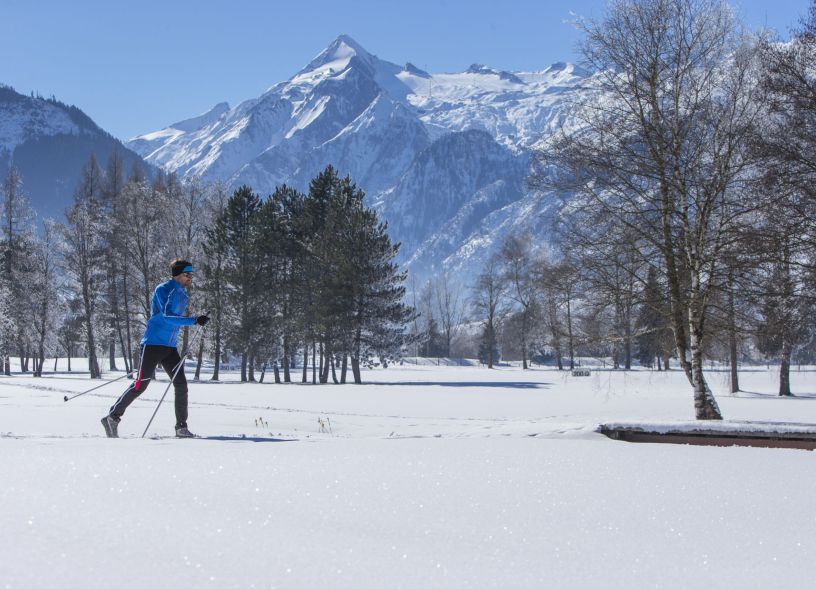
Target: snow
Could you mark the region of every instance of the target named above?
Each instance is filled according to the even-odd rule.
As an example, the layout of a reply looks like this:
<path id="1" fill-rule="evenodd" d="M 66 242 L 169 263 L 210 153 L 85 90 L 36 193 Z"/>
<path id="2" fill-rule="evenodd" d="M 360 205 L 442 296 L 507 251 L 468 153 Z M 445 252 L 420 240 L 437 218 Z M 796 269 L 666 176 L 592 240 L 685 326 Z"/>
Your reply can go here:
<path id="1" fill-rule="evenodd" d="M 97 385 L 81 375 L 58 374 L 40 379 L 16 375 L 0 382 L 0 588 L 135 587 L 586 587 L 590 586 L 711 587 L 810 587 L 816 568 L 816 527 L 810 506 L 816 486 L 816 465 L 809 451 L 734 447 L 725 448 L 617 442 L 595 432 L 599 423 L 687 423 L 694 417 L 691 395 L 682 373 L 638 370 L 627 373 L 594 368 L 587 379 L 545 368 L 523 371 L 516 367 L 404 365 L 364 372 L 365 385 L 242 384 L 229 372 L 222 383 L 190 382 L 190 428 L 207 440 L 173 440 L 172 390 L 145 440 L 139 437 L 168 382 L 159 380 L 125 413 L 119 441 L 104 438 L 99 419 L 125 386 L 121 381 L 64 404 L 62 396 Z M 816 371 L 793 371 L 794 399 L 775 397 L 776 371 L 756 368 L 740 372 L 745 393 L 727 394 L 727 372 L 711 371 L 707 376 L 730 427 L 760 422 L 785 429 L 787 423 L 816 425 Z"/>
<path id="2" fill-rule="evenodd" d="M 295 133 L 304 129 L 322 114 L 331 98 L 330 96 L 322 96 L 312 105 L 310 105 L 302 111 L 297 113 L 297 117 L 293 122 L 292 126 L 286 135 L 287 139 L 292 137 Z"/>
<path id="3" fill-rule="evenodd" d="M 42 99 L 25 99 L 20 101 L 13 101 L 0 104 L 0 156 L 4 152 L 13 153 L 17 146 L 29 139 L 43 136 L 66 135 L 76 135 L 82 131 L 66 111 L 59 107 Z"/>

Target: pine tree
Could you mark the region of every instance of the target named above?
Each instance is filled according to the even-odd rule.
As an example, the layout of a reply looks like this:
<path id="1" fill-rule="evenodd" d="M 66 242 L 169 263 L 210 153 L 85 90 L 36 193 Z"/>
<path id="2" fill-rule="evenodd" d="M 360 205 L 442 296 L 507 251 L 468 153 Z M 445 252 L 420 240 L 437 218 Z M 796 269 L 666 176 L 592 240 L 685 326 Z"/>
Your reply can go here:
<path id="1" fill-rule="evenodd" d="M 348 272 L 352 279 L 349 285 L 350 301 L 349 324 L 352 341 L 351 356 L 352 370 L 356 384 L 361 382 L 360 363 L 369 363 L 374 357 L 384 364 L 401 355 L 404 342 L 405 325 L 412 319 L 414 310 L 404 304 L 406 274 L 400 270 L 394 260 L 399 250 L 400 244 L 392 244 L 387 232 L 387 224 L 379 221 L 375 212 L 363 205 L 364 192 L 347 181 L 343 189 L 348 196 L 346 202 L 349 210 L 347 238 L 341 247 Z"/>
<path id="2" fill-rule="evenodd" d="M 253 367 L 250 363 L 253 359 L 257 341 L 259 308 L 258 294 L 265 286 L 254 276 L 260 265 L 257 246 L 257 221 L 256 217 L 261 205 L 260 198 L 247 186 L 242 186 L 233 193 L 228 201 L 223 216 L 218 220 L 216 231 L 220 232 L 220 240 L 226 246 L 224 262 L 224 279 L 231 294 L 228 310 L 232 317 L 227 333 L 230 344 L 241 356 L 241 382 L 249 381 Z"/>

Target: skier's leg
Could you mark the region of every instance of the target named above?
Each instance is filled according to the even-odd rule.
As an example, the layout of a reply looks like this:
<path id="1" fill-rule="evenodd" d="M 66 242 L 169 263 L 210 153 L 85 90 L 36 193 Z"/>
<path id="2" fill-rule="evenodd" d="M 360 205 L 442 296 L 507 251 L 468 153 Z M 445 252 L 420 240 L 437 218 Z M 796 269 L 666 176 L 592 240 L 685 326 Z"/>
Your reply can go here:
<path id="1" fill-rule="evenodd" d="M 120 420 L 128 406 L 145 390 L 154 376 L 155 368 L 164 352 L 159 347 L 155 346 L 145 345 L 142 349 L 139 372 L 137 378 L 126 390 L 119 398 L 110 409 L 109 415 L 118 421 Z"/>
<path id="2" fill-rule="evenodd" d="M 176 429 L 187 427 L 188 407 L 188 387 L 183 364 L 179 366 L 182 361 L 177 349 L 173 349 L 166 357 L 162 359 L 162 365 L 169 376 L 173 378 L 173 371 L 178 367 L 173 383 L 175 396 Z"/>

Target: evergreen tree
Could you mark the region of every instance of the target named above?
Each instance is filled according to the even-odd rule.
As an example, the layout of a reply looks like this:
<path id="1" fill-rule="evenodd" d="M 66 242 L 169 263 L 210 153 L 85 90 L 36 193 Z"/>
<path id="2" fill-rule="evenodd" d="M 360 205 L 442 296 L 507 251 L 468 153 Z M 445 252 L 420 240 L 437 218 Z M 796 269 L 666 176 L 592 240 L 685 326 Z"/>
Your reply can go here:
<path id="1" fill-rule="evenodd" d="M 351 361 L 355 383 L 361 383 L 360 363 L 369 363 L 375 357 L 385 364 L 402 354 L 405 326 L 412 318 L 414 310 L 404 304 L 406 274 L 400 271 L 394 260 L 399 250 L 399 244 L 392 244 L 387 232 L 387 224 L 379 221 L 375 212 L 363 205 L 364 192 L 356 187 L 347 179 L 343 186 L 343 191 L 347 196 L 345 202 L 348 209 L 348 225 L 340 250 L 346 266 L 340 270 L 347 272 L 351 279 L 348 289 L 350 296 L 350 307 Z"/>
<path id="2" fill-rule="evenodd" d="M 220 232 L 221 243 L 226 246 L 224 261 L 224 278 L 230 294 L 228 301 L 228 311 L 233 318 L 226 333 L 232 348 L 241 355 L 241 382 L 250 381 L 251 362 L 254 357 L 255 347 L 257 343 L 259 310 L 258 293 L 266 287 L 257 278 L 256 273 L 260 266 L 257 244 L 257 221 L 256 216 L 261 206 L 261 199 L 247 186 L 242 186 L 233 193 L 228 201 L 223 216 L 218 220 L 216 231 Z"/>

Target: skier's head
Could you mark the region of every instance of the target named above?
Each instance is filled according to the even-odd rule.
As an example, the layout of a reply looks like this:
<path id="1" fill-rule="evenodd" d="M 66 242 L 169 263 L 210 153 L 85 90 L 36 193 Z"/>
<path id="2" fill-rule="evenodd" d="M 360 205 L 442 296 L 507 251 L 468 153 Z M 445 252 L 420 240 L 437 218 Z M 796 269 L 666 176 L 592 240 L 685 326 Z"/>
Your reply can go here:
<path id="1" fill-rule="evenodd" d="M 171 276 L 184 287 L 186 287 L 191 283 L 194 270 L 192 263 L 182 259 L 177 259 L 170 263 Z"/>

